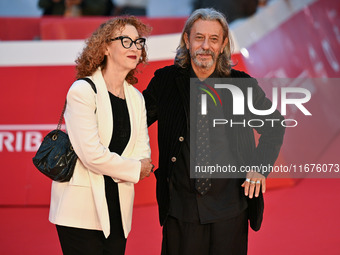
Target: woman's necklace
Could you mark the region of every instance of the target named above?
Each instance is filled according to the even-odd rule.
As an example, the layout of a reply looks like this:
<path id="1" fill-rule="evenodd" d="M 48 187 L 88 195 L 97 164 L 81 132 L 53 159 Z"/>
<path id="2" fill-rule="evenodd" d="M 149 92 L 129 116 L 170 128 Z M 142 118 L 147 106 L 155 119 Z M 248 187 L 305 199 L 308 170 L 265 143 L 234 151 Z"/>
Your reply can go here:
<path id="1" fill-rule="evenodd" d="M 124 93 L 124 89 L 123 85 L 119 91 L 118 90 L 114 90 L 112 85 L 109 83 L 104 79 L 105 82 L 109 92 L 110 92 L 117 97 L 122 98 L 120 99 L 125 99 Z"/>
<path id="2" fill-rule="evenodd" d="M 123 93 L 124 95 L 123 90 L 120 90 L 118 93 L 114 91 L 111 92 L 110 90 L 110 92 L 116 96 L 117 97 L 124 99 Z"/>

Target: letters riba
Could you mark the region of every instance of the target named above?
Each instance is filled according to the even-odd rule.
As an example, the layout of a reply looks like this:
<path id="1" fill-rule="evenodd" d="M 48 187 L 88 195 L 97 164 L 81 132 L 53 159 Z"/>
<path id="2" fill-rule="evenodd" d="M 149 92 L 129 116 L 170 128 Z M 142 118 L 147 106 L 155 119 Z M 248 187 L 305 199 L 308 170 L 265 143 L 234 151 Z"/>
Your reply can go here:
<path id="1" fill-rule="evenodd" d="M 6 151 L 11 152 L 31 152 L 36 151 L 39 147 L 41 143 L 43 136 L 40 132 L 36 131 L 1 131 L 0 134 L 0 152 Z"/>

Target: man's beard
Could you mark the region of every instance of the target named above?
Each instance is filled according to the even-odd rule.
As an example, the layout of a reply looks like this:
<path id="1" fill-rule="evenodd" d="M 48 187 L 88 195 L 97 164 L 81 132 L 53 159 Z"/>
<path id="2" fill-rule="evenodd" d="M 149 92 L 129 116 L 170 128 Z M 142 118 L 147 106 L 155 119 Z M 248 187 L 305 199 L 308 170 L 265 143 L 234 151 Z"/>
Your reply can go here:
<path id="1" fill-rule="evenodd" d="M 214 52 L 210 50 L 205 50 L 201 49 L 192 53 L 190 50 L 191 56 L 191 57 L 194 63 L 199 67 L 205 69 L 209 69 L 215 64 L 215 60 L 216 60 Z M 200 62 L 197 58 L 197 56 L 200 54 L 208 54 L 212 57 L 210 61 L 208 61 Z"/>

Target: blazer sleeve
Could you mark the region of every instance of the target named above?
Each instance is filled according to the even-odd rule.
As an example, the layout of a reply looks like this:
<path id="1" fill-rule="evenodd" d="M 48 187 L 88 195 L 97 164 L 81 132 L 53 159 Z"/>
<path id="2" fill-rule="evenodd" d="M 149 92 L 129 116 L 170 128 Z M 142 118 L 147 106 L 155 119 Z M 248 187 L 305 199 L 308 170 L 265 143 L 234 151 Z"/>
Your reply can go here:
<path id="1" fill-rule="evenodd" d="M 258 166 L 263 165 L 273 165 L 278 157 L 283 141 L 285 131 L 285 127 L 282 126 L 280 122 L 284 120 L 284 118 L 277 109 L 272 114 L 263 116 L 256 115 L 252 113 L 248 113 L 251 119 L 261 119 L 265 124 L 261 127 L 255 127 L 255 129 L 260 135 L 259 142 L 252 157 L 250 161 L 252 165 Z M 250 78 L 253 90 L 254 102 L 254 107 L 259 110 L 265 110 L 271 108 L 272 103 L 266 96 L 264 92 L 258 84 L 255 78 Z M 275 124 L 270 121 L 266 121 L 269 119 L 275 120 Z M 263 175 L 268 176 L 269 172 L 267 172 Z"/>
<path id="2" fill-rule="evenodd" d="M 115 179 L 128 182 L 137 183 L 140 177 L 141 163 L 138 159 L 125 158 L 111 151 L 101 143 L 98 131 L 97 119 L 95 114 L 96 108 L 96 100 L 92 88 L 88 84 L 81 81 L 76 81 L 71 87 L 67 95 L 67 105 L 64 117 L 67 130 L 72 145 L 78 157 L 87 169 L 95 173 L 109 176 Z"/>

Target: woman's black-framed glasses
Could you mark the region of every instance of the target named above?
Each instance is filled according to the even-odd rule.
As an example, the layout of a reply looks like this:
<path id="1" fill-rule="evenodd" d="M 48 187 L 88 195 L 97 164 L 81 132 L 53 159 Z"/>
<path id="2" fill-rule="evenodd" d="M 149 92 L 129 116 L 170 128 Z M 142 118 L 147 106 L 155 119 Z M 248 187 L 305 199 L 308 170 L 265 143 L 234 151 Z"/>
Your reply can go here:
<path id="1" fill-rule="evenodd" d="M 144 48 L 146 40 L 145 38 L 139 38 L 133 41 L 130 37 L 126 36 L 121 36 L 114 38 L 110 39 L 110 41 L 122 40 L 121 41 L 121 43 L 123 47 L 127 49 L 131 48 L 133 42 L 138 50 L 142 50 Z"/>

